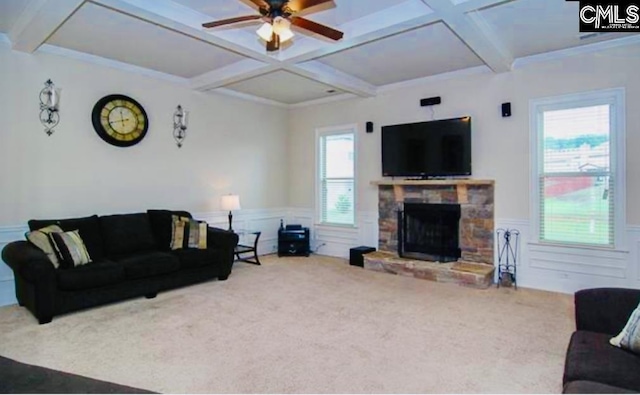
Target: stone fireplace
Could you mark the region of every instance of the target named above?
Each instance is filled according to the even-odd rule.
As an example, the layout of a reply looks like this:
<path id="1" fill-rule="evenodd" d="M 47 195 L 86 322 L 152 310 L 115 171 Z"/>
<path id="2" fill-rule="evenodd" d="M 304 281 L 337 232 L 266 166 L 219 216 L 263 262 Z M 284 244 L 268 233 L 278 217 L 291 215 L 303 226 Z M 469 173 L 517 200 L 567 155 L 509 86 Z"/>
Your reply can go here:
<path id="1" fill-rule="evenodd" d="M 438 281 L 446 281 L 478 287 L 486 287 L 493 283 L 494 259 L 494 181 L 466 179 L 462 180 L 388 181 L 375 182 L 379 190 L 379 252 L 365 255 L 365 268 Z M 451 255 L 450 251 L 459 250 L 459 256 Z M 410 213 L 407 223 L 407 208 Z M 443 218 L 449 221 L 444 226 Z"/>

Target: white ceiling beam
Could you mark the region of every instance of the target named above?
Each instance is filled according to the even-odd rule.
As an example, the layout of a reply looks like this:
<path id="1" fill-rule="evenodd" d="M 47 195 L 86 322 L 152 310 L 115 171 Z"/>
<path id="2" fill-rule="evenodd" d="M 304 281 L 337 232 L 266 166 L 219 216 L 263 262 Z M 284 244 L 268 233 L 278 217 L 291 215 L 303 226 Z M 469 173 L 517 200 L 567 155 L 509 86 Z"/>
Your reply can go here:
<path id="1" fill-rule="evenodd" d="M 510 71 L 514 60 L 492 29 L 477 13 L 470 14 L 465 10 L 470 10 L 472 5 L 467 5 L 466 8 L 459 8 L 453 5 L 450 0 L 421 0 L 431 8 L 437 11 L 441 15 L 443 20 L 447 25 L 481 60 L 495 72 L 499 73 Z M 491 0 L 482 2 L 485 7 L 505 2 L 504 0 Z M 476 1 L 473 6 L 478 7 L 480 2 Z"/>
<path id="2" fill-rule="evenodd" d="M 268 64 L 251 59 L 246 59 L 206 73 L 192 78 L 189 82 L 192 89 L 200 91 L 205 91 L 218 88 L 278 70 L 280 66 Z"/>
<path id="3" fill-rule="evenodd" d="M 377 95 L 377 87 L 364 81 L 322 63 L 315 61 L 311 61 L 305 63 L 293 65 L 283 65 L 282 68 L 287 71 L 331 86 L 344 91 L 350 93 L 363 97 L 372 97 Z"/>
<path id="4" fill-rule="evenodd" d="M 517 0 L 468 0 L 455 6 L 455 8 L 458 12 L 463 13 L 480 10 L 483 9 L 488 8 L 502 4 L 512 2 Z"/>
<path id="5" fill-rule="evenodd" d="M 304 62 L 326 56 L 401 33 L 419 28 L 439 21 L 441 17 L 420 3 L 409 1 L 338 27 L 346 33 L 343 39 L 330 45 L 319 43 L 316 49 L 297 47 L 289 50 L 293 55 L 286 55 L 280 59 L 290 64 Z"/>
<path id="6" fill-rule="evenodd" d="M 13 49 L 24 52 L 32 53 L 40 47 L 86 0 L 31 0 L 14 24 L 9 34 Z"/>
<path id="7" fill-rule="evenodd" d="M 218 37 L 205 31 L 201 26 L 202 20 L 195 21 L 195 15 L 187 15 L 178 13 L 185 9 L 176 7 L 176 3 L 169 1 L 147 0 L 90 0 L 94 3 L 121 13 L 152 23 L 156 25 L 208 43 L 238 54 L 266 63 L 271 64 L 279 63 L 278 60 L 261 52 L 254 51 L 246 47 Z"/>

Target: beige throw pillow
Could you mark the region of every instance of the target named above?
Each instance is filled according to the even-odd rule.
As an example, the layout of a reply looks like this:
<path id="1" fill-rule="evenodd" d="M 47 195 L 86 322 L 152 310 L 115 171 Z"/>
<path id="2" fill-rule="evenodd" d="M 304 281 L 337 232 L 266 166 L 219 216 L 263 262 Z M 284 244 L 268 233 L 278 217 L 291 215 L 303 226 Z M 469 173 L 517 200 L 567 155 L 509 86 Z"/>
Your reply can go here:
<path id="1" fill-rule="evenodd" d="M 610 340 L 610 344 L 631 351 L 640 355 L 640 304 L 633 312 L 627 323 L 620 334 Z"/>
<path id="2" fill-rule="evenodd" d="M 194 220 L 186 217 L 181 217 L 173 215 L 172 218 L 172 237 L 170 246 L 172 250 L 187 248 L 206 249 L 207 247 L 207 234 L 208 226 L 207 222 Z"/>
<path id="3" fill-rule="evenodd" d="M 61 233 L 64 231 L 57 225 L 50 225 L 50 226 L 26 233 L 27 240 L 44 252 L 47 256 L 55 268 L 59 268 L 60 263 L 53 246 L 49 238 L 49 233 Z"/>

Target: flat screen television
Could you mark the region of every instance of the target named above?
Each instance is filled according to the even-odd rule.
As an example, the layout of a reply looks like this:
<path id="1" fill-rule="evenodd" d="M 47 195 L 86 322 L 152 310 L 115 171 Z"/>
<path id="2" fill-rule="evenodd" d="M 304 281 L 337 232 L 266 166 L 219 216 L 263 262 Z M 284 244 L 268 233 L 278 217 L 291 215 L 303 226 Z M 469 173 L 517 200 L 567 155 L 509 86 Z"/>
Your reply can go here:
<path id="1" fill-rule="evenodd" d="M 418 177 L 422 178 L 437 177 L 466 176 L 471 175 L 471 118 L 467 117 L 407 124 L 386 126 L 382 127 L 382 166 L 383 176 L 396 177 Z"/>

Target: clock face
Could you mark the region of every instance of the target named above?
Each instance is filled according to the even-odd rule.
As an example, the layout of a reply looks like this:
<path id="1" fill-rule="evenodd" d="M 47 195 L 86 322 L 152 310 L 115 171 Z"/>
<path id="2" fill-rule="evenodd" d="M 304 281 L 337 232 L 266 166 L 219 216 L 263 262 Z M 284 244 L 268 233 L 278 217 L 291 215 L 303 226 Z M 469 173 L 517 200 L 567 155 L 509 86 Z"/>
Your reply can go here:
<path id="1" fill-rule="evenodd" d="M 148 129 L 148 119 L 146 113 L 141 105 L 133 99 L 123 95 L 109 95 L 99 100 L 94 107 L 92 113 L 92 121 L 94 128 L 99 136 L 105 141 L 110 144 L 121 147 L 128 147 L 136 144 L 144 138 Z"/>

